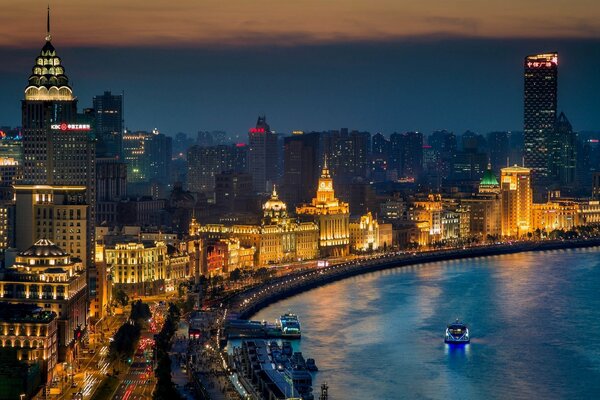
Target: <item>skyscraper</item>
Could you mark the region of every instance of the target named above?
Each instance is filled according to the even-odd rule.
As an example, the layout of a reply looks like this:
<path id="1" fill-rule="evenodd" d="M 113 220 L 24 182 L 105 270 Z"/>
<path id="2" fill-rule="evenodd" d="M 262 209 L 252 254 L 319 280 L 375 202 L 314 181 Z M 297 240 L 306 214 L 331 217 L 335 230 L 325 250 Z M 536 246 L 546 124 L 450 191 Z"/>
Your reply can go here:
<path id="1" fill-rule="evenodd" d="M 520 237 L 530 231 L 532 219 L 532 201 L 531 178 L 531 170 L 528 168 L 520 167 L 516 166 L 501 168 L 501 226 L 502 236 L 516 237 Z"/>
<path id="2" fill-rule="evenodd" d="M 576 170 L 576 134 L 573 130 L 571 125 L 565 114 L 561 112 L 556 120 L 554 128 L 548 135 L 548 175 L 551 182 L 559 183 L 563 187 L 571 186 L 575 184 Z"/>
<path id="3" fill-rule="evenodd" d="M 97 139 L 96 150 L 97 157 L 112 157 L 121 158 L 122 150 L 123 120 L 123 95 L 114 95 L 109 91 L 105 91 L 103 95 L 94 96 L 93 101 L 93 106 L 95 118 L 95 131 Z"/>
<path id="4" fill-rule="evenodd" d="M 22 102 L 22 123 L 24 168 L 23 184 L 59 186 L 74 186 L 85 187 L 84 200 L 89 207 L 87 214 L 87 257 L 83 261 L 85 266 L 91 266 L 94 260 L 95 176 L 95 151 L 93 127 L 87 116 L 77 113 L 77 100 L 74 96 L 60 58 L 51 42 L 49 10 L 46 41 L 37 58 L 25 90 L 25 98 Z M 32 238 L 30 243 L 23 242 L 19 250 L 24 250 L 40 238 Z"/>
<path id="5" fill-rule="evenodd" d="M 309 202 L 316 189 L 317 181 L 320 172 L 319 167 L 319 157 L 320 133 L 316 132 L 312 132 L 293 135 L 284 139 L 284 176 L 282 190 L 284 199 L 287 204 L 294 205 L 301 203 Z"/>
<path id="6" fill-rule="evenodd" d="M 526 56 L 524 64 L 524 165 L 532 170 L 532 182 L 536 199 L 543 198 L 545 188 L 548 183 L 549 145 L 549 136 L 554 129 L 557 111 L 558 52 Z"/>
<path id="7" fill-rule="evenodd" d="M 277 135 L 272 131 L 266 121 L 266 116 L 259 116 L 255 127 L 250 129 L 248 133 L 249 143 L 248 164 L 249 172 L 252 176 L 253 182 L 253 190 L 256 192 L 268 192 L 273 183 L 275 183 L 278 175 L 278 168 L 277 170 L 278 160 Z"/>

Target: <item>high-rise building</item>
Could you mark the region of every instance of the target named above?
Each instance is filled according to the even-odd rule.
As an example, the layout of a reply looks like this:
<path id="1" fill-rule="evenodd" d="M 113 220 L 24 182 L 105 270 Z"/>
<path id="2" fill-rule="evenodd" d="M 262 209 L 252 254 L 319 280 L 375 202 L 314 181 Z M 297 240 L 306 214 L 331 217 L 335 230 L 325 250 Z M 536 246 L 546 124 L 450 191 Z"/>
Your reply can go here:
<path id="1" fill-rule="evenodd" d="M 94 96 L 93 101 L 93 106 L 95 118 L 95 131 L 97 140 L 96 149 L 96 153 L 98 157 L 112 157 L 121 158 L 122 154 L 123 116 L 123 95 L 114 95 L 109 91 L 105 91 L 103 95 Z"/>
<path id="2" fill-rule="evenodd" d="M 89 208 L 86 210 L 87 222 L 80 235 L 87 249 L 80 252 L 86 256 L 82 258 L 85 268 L 94 265 L 95 177 L 95 140 L 89 116 L 77 113 L 77 100 L 73 93 L 60 58 L 51 42 L 49 13 L 46 41 L 35 62 L 25 90 L 25 97 L 22 103 L 22 126 L 24 167 L 23 174 L 23 183 L 35 185 L 64 186 L 74 186 L 83 187 L 84 192 L 82 202 Z M 21 251 L 32 245 L 37 238 L 29 235 L 19 240 L 21 234 L 17 232 L 17 245 Z M 19 219 L 19 230 L 22 223 Z"/>
<path id="3" fill-rule="evenodd" d="M 156 182 L 164 185 L 169 183 L 170 179 L 170 168 L 172 157 L 172 138 L 161 133 L 156 128 L 151 132 L 140 131 L 138 132 L 126 132 L 123 136 L 123 157 L 127 165 L 127 175 L 128 183 L 143 183 Z"/>
<path id="4" fill-rule="evenodd" d="M 572 127 L 565 114 L 561 112 L 556 121 L 553 130 L 548 133 L 548 173 L 549 181 L 559 183 L 562 188 L 571 186 L 575 184 L 576 172 L 576 158 L 577 136 Z"/>
<path id="5" fill-rule="evenodd" d="M 117 210 L 119 201 L 127 197 L 127 164 L 115 158 L 98 158 L 96 168 L 96 223 L 101 224 L 115 225 L 117 221 Z"/>
<path id="6" fill-rule="evenodd" d="M 233 170 L 233 147 L 224 145 L 205 147 L 194 145 L 188 149 L 187 158 L 188 162 L 187 185 L 188 190 L 197 193 L 204 193 L 209 198 L 214 200 L 215 186 L 215 175 L 225 171 Z"/>
<path id="7" fill-rule="evenodd" d="M 502 236 L 515 237 L 519 237 L 531 231 L 532 215 L 532 208 L 533 198 L 531 180 L 531 169 L 514 165 L 516 166 L 510 167 L 502 168 L 501 173 L 501 226 Z"/>
<path id="8" fill-rule="evenodd" d="M 309 202 L 316 189 L 316 184 L 320 171 L 318 166 L 319 162 L 319 156 L 320 134 L 317 132 L 295 134 L 284 139 L 284 175 L 282 187 L 283 196 L 286 203 L 293 205 Z"/>
<path id="9" fill-rule="evenodd" d="M 333 180 L 329 170 L 326 155 L 325 157 L 323 167 L 318 183 L 316 194 L 311 203 L 301 205 L 296 209 L 297 214 L 312 218 L 319 225 L 319 245 L 322 255 L 339 257 L 347 255 L 349 250 L 349 208 L 348 203 L 342 202 L 336 198 L 333 185 Z"/>
<path id="10" fill-rule="evenodd" d="M 330 155 L 329 166 L 332 175 L 341 186 L 337 189 L 346 197 L 348 194 L 345 190 L 345 184 L 349 183 L 358 179 L 366 180 L 368 173 L 368 158 L 370 147 L 370 132 L 349 131 L 345 127 L 337 131 L 330 132 L 325 137 L 323 148 L 324 153 Z"/>
<path id="11" fill-rule="evenodd" d="M 249 143 L 248 164 L 249 172 L 252 176 L 253 180 L 253 190 L 256 192 L 268 192 L 270 188 L 276 182 L 278 175 L 278 138 L 276 133 L 272 131 L 266 121 L 266 116 L 259 116 L 255 127 L 250 129 L 248 133 Z"/>
<path id="12" fill-rule="evenodd" d="M 549 158 L 549 136 L 554 129 L 557 115 L 557 99 L 558 53 L 552 52 L 527 56 L 524 61 L 524 165 L 532 170 L 532 182 L 536 199 L 543 198 L 549 176 L 548 172 Z"/>
<path id="13" fill-rule="evenodd" d="M 251 204 L 250 198 L 252 191 L 252 179 L 249 174 L 237 173 L 231 170 L 218 173 L 214 176 L 215 184 L 215 202 L 218 207 L 227 212 L 237 212 L 248 211 L 249 202 Z"/>
<path id="14" fill-rule="evenodd" d="M 372 181 L 379 182 L 385 181 L 387 177 L 387 172 L 389 165 L 390 141 L 385 136 L 380 133 L 377 133 L 372 137 L 370 167 L 370 176 Z"/>
<path id="15" fill-rule="evenodd" d="M 495 172 L 499 172 L 499 169 L 504 165 L 506 166 L 508 161 L 510 164 L 510 133 L 505 131 L 489 132 L 487 138 L 489 149 L 489 161 L 494 167 Z"/>

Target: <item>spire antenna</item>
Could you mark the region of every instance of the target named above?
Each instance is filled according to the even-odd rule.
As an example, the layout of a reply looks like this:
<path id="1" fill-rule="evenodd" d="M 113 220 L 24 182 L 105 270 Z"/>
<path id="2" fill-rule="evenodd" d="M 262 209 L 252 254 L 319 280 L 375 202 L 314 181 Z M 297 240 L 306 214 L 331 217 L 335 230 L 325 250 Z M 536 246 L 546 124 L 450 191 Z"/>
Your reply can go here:
<path id="1" fill-rule="evenodd" d="M 50 24 L 50 8 L 48 3 L 47 14 L 47 30 L 46 41 L 50 42 L 51 41 Z"/>

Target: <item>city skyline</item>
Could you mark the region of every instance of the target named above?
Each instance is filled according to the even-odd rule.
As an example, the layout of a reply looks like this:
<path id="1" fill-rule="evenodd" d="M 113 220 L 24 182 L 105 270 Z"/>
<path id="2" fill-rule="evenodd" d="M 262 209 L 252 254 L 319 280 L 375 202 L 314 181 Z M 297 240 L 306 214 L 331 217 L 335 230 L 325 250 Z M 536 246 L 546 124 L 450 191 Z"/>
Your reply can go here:
<path id="1" fill-rule="evenodd" d="M 92 97 L 105 90 L 117 93 L 125 92 L 125 126 L 136 131 L 156 128 L 173 137 L 178 131 L 193 134 L 199 130 L 223 129 L 232 134 L 245 134 L 257 114 L 266 114 L 276 132 L 290 132 L 294 130 L 324 130 L 342 127 L 386 133 L 418 130 L 426 134 L 438 129 L 447 129 L 459 134 L 469 129 L 482 133 L 497 130 L 522 130 L 522 60 L 525 55 L 557 50 L 561 55 L 558 110 L 568 114 L 576 131 L 596 130 L 600 125 L 598 113 L 600 82 L 593 69 L 600 61 L 597 51 L 598 35 L 575 38 L 565 35 L 547 38 L 498 39 L 484 36 L 432 35 L 381 38 L 367 41 L 350 38 L 338 41 L 312 42 L 286 45 L 256 41 L 253 45 L 216 47 L 199 41 L 192 43 L 181 41 L 177 45 L 158 41 L 124 46 L 104 44 L 85 37 L 91 28 L 73 35 L 74 17 L 66 18 L 79 9 L 61 5 L 53 10 L 53 40 L 59 48 L 82 106 L 92 106 Z M 29 55 L 44 37 L 44 7 L 39 10 L 24 17 L 32 27 L 23 35 L 12 46 L 0 44 L 11 63 L 0 65 L 0 71 L 6 78 L 6 88 L 0 95 L 0 125 L 20 126 L 15 98 L 21 97 L 23 69 L 30 68 Z M 74 43 L 72 37 L 90 39 L 85 45 Z"/>

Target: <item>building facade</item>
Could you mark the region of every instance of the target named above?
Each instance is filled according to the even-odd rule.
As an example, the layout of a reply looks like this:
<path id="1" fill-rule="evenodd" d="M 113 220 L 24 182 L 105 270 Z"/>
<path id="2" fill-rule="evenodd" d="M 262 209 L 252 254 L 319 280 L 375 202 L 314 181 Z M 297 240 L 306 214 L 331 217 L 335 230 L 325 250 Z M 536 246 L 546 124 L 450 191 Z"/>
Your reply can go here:
<path id="1" fill-rule="evenodd" d="M 330 173 L 327 162 L 327 157 L 325 156 L 323 168 L 318 183 L 316 195 L 310 204 L 304 204 L 297 207 L 296 211 L 298 215 L 313 219 L 318 224 L 319 230 L 319 245 L 322 255 L 339 257 L 347 255 L 349 251 L 350 236 L 349 227 L 349 204 L 336 199 L 333 184 L 333 180 Z"/>
<path id="2" fill-rule="evenodd" d="M 526 56 L 524 63 L 524 162 L 526 167 L 531 169 L 532 179 L 532 184 L 538 196 L 543 197 L 545 187 L 548 183 L 549 147 L 549 138 L 554 129 L 557 115 L 558 63 L 558 52 Z"/>
<path id="3" fill-rule="evenodd" d="M 513 237 L 519 237 L 531 231 L 533 198 L 531 182 L 531 169 L 523 167 L 514 166 L 510 167 L 502 168 L 501 173 L 501 226 L 502 236 Z"/>

